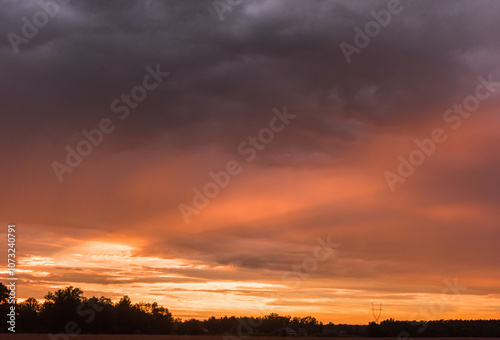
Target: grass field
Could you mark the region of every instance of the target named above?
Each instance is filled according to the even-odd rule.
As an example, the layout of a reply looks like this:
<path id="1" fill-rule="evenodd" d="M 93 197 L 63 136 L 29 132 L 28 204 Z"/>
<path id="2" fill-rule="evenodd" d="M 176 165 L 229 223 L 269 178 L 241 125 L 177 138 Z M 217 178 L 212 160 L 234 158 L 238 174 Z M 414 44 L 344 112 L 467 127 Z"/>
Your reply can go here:
<path id="1" fill-rule="evenodd" d="M 55 335 L 49 336 L 46 334 L 1 334 L 0 338 L 4 340 L 31 340 L 44 339 L 65 340 L 69 339 L 86 340 L 96 339 L 99 340 L 118 340 L 122 339 L 127 340 L 144 340 L 149 339 L 158 340 L 162 339 L 169 340 L 223 340 L 223 336 L 198 336 L 160 335 L 83 335 L 77 335 L 73 336 L 63 335 Z M 258 340 L 284 340 L 284 337 L 252 337 L 248 338 L 243 338 L 241 339 Z M 437 340 L 470 340 L 476 338 L 420 338 L 418 339 Z M 321 337 L 323 338 L 313 337 L 309 338 L 305 337 L 299 337 L 298 340 L 326 340 L 341 339 L 343 338 L 331 338 Z M 363 338 L 345 337 L 344 339 L 356 340 L 365 339 L 373 339 L 371 338 Z M 482 340 L 487 340 L 500 339 L 500 338 L 479 338 Z M 372 338 L 375 339 L 398 339 L 396 338 Z M 237 340 L 235 336 L 232 340 Z"/>

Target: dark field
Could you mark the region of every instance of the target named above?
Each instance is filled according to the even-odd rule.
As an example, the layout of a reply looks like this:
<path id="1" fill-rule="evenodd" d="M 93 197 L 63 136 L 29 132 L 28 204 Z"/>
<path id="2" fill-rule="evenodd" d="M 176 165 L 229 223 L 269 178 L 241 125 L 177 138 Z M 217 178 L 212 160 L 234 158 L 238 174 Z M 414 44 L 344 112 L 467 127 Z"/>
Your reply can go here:
<path id="1" fill-rule="evenodd" d="M 93 335 L 89 334 L 81 335 L 77 335 L 72 337 L 63 335 L 55 336 L 49 336 L 46 334 L 2 334 L 0 338 L 6 340 L 31 340 L 44 339 L 65 340 L 69 339 L 84 340 L 96 339 L 101 340 L 117 340 L 121 339 L 130 340 L 144 340 L 149 339 L 158 340 L 162 339 L 169 340 L 223 340 L 224 336 L 199 336 L 163 335 Z M 352 340 L 369 339 L 398 339 L 396 338 L 370 338 L 348 337 L 338 338 L 316 337 L 298 337 L 297 340 L 319 340 L 348 339 Z M 456 337 L 452 338 L 420 338 L 418 339 L 437 340 L 463 340 L 478 339 L 485 340 L 500 339 L 500 338 L 461 338 Z M 284 337 L 251 337 L 242 339 L 257 340 L 284 340 Z M 228 340 L 237 340 L 237 337 L 232 337 Z"/>

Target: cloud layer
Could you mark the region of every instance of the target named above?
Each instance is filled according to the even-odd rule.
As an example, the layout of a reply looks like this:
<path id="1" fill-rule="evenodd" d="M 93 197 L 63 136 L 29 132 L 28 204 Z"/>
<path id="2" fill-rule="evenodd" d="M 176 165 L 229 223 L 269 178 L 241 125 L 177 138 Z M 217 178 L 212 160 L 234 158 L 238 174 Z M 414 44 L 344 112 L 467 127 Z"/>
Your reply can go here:
<path id="1" fill-rule="evenodd" d="M 3 224 L 15 222 L 20 228 L 19 247 L 24 258 L 26 295 L 42 296 L 49 289 L 71 283 L 97 294 L 104 290 L 117 297 L 128 293 L 136 299 L 157 299 L 186 317 L 253 310 L 266 312 L 271 304 L 286 314 L 319 314 L 323 320 L 368 322 L 371 301 L 383 301 L 389 317 L 406 318 L 440 294 L 447 280 L 457 279 L 468 287 L 459 300 L 448 302 L 446 311 L 430 317 L 493 317 L 498 314 L 499 280 L 497 256 L 500 158 L 498 152 L 498 96 L 495 92 L 454 131 L 443 119 L 444 112 L 474 93 L 480 76 L 500 79 L 498 63 L 500 48 L 496 34 L 500 29 L 498 1 L 401 2 L 402 11 L 348 63 L 338 45 L 343 42 L 354 44 L 355 27 L 364 28 L 376 12 L 386 9 L 389 1 L 307 1 L 248 0 L 223 13 L 222 22 L 211 1 L 143 1 L 69 2 L 14 53 L 8 33 L 22 35 L 23 17 L 33 23 L 33 16 L 42 10 L 38 1 L 5 1 L 0 2 L 0 75 L 2 133 L 0 139 L 2 191 L 0 209 Z M 413 140 L 429 138 L 434 128 L 443 128 L 448 139 L 392 193 L 385 180 L 385 171 L 397 172 L 399 155 L 407 158 L 416 147 Z M 178 204 L 193 205 L 194 188 L 200 189 L 213 180 L 208 173 L 221 171 L 234 159 L 243 170 L 186 225 Z M 51 164 L 55 161 L 64 164 L 68 146 L 74 149 L 85 137 L 81 131 L 94 129 L 107 117 L 115 127 L 60 184 Z M 335 256 L 321 263 L 295 291 L 281 277 L 312 254 L 318 237 L 328 236 L 341 245 Z M 297 115 L 250 163 L 238 150 L 240 144 L 269 126 L 275 108 L 282 111 L 285 106 L 289 114 Z M 131 92 L 156 65 L 170 75 L 122 120 L 110 105 Z"/>

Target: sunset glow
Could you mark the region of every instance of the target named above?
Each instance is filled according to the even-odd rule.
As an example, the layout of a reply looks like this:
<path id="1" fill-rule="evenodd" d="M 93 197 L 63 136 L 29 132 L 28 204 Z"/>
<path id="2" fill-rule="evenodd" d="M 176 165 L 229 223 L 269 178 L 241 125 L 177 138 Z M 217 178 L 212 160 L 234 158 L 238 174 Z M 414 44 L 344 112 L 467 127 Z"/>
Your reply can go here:
<path id="1" fill-rule="evenodd" d="M 126 294 L 134 302 L 157 302 L 182 319 L 229 315 L 310 315 L 325 322 L 364 324 L 374 321 L 371 304 L 382 305 L 381 320 L 500 319 L 500 180 L 499 44 L 500 2 L 401 2 L 404 9 L 367 46 L 346 58 L 340 43 L 354 44 L 355 27 L 372 20 L 371 11 L 387 8 L 387 1 L 300 1 L 260 0 L 244 2 L 219 20 L 216 12 L 203 10 L 201 1 L 150 1 L 146 9 L 143 2 L 72 2 L 16 54 L 7 40 L 3 42 L 1 67 L 2 153 L 0 209 L 2 253 L 6 253 L 7 224 L 16 223 L 18 301 L 33 297 L 42 301 L 46 292 L 69 286 L 81 288 L 87 297 L 106 296 L 117 302 Z M 22 24 L 19 18 L 37 9 L 35 1 L 18 7 L 5 0 L 1 23 L 11 31 Z M 132 106 L 125 99 L 140 96 L 146 94 Z M 0 272 L 3 279 L 9 278 L 5 264 Z M 458 113 L 457 104 L 468 112 Z"/>

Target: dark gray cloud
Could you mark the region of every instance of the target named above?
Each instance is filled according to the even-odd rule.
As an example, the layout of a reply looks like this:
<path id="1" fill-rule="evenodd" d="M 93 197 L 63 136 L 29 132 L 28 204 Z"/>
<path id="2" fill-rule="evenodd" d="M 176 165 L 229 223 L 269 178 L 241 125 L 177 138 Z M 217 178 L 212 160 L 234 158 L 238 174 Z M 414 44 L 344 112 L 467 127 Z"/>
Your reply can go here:
<path id="1" fill-rule="evenodd" d="M 477 3 L 472 1 L 402 2 L 404 9 L 359 55 L 353 55 L 353 64 L 347 64 L 338 46 L 341 41 L 352 43 L 354 26 L 362 26 L 372 18 L 369 11 L 386 8 L 385 0 L 353 5 L 345 1 L 318 1 L 306 3 L 298 1 L 247 1 L 225 15 L 225 21 L 202 13 L 212 2 L 178 1 L 93 2 L 73 1 L 62 8 L 18 54 L 14 54 L 7 39 L 2 39 L 1 56 L 3 122 L 8 123 L 12 132 L 35 135 L 33 140 L 44 137 L 68 140 L 68 136 L 94 124 L 104 116 L 116 117 L 109 107 L 113 100 L 140 82 L 148 65 L 159 64 L 172 75 L 160 88 L 152 92 L 122 127 L 126 132 L 112 137 L 126 139 L 136 135 L 135 142 L 187 126 L 192 133 L 178 141 L 179 145 L 202 146 L 208 139 L 231 147 L 247 133 L 246 127 L 260 128 L 261 120 L 272 108 L 287 105 L 307 118 L 314 117 L 287 137 L 287 144 L 308 144 L 307 132 L 314 134 L 325 128 L 324 119 L 334 119 L 331 124 L 339 126 L 323 132 L 337 138 L 354 140 L 367 131 L 353 131 L 346 135 L 346 119 L 377 126 L 416 124 L 436 110 L 442 110 L 442 102 L 451 101 L 475 79 L 474 69 L 458 56 L 480 50 L 498 50 L 498 44 L 492 33 L 498 31 L 498 3 L 491 1 Z M 27 2 L 23 7 L 12 1 L 3 1 L 1 36 L 20 31 L 23 16 L 30 18 L 39 8 L 36 2 Z M 207 125 L 214 120 L 217 126 Z"/>

